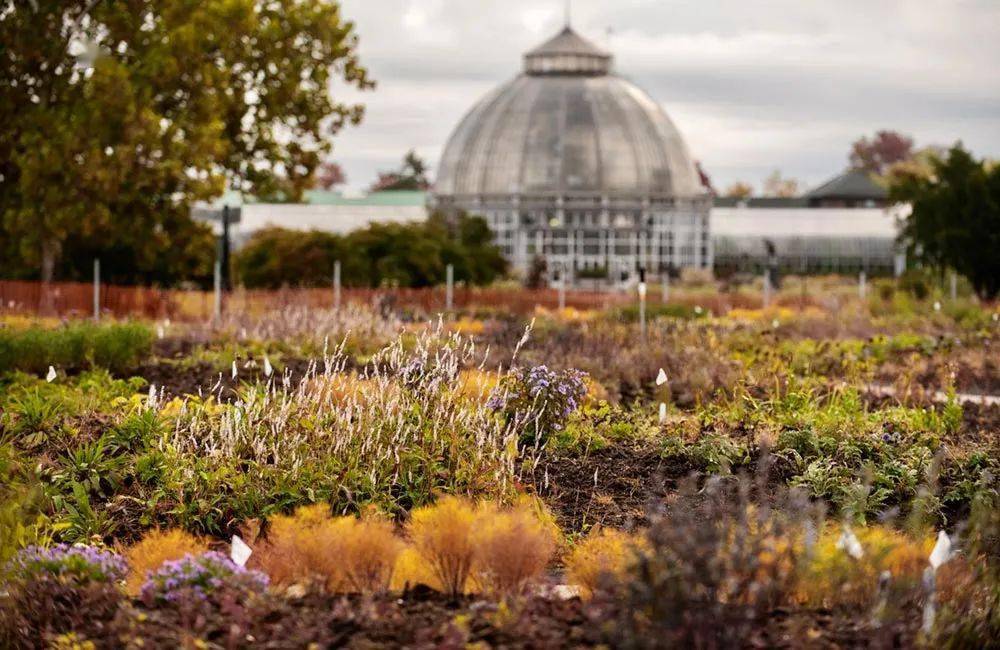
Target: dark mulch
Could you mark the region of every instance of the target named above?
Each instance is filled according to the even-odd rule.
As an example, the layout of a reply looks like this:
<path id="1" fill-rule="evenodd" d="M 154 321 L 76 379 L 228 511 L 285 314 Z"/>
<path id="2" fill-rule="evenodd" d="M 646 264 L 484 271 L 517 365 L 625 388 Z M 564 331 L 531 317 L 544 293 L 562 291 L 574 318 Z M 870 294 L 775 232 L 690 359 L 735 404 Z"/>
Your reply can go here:
<path id="1" fill-rule="evenodd" d="M 296 599 L 272 595 L 246 603 L 232 602 L 185 611 L 180 608 L 148 608 L 137 602 L 126 606 L 112 624 L 103 628 L 97 647 L 117 647 L 118 641 L 127 638 L 134 645 L 150 648 L 175 647 L 201 639 L 207 647 L 306 648 L 466 648 L 471 646 L 503 648 L 590 648 L 600 644 L 600 630 L 589 608 L 578 599 L 559 600 L 531 597 L 511 607 L 468 597 L 452 599 L 422 586 L 398 596 L 388 595 L 371 598 L 312 594 Z"/>
<path id="2" fill-rule="evenodd" d="M 748 645 L 758 648 L 906 648 L 915 647 L 920 624 L 919 612 L 915 610 L 908 616 L 882 625 L 875 625 L 870 616 L 820 609 L 776 608 L 770 615 L 767 626 L 756 634 Z"/>
<path id="3" fill-rule="evenodd" d="M 965 442 L 972 443 L 979 447 L 986 446 L 995 446 L 1000 447 L 1000 405 L 990 405 L 971 403 L 965 403 L 963 407 L 963 422 L 958 432 L 954 435 L 958 442 Z"/>
<path id="4" fill-rule="evenodd" d="M 533 596 L 507 605 L 466 596 L 454 600 L 421 585 L 403 594 L 370 597 L 311 594 L 296 599 L 271 595 L 245 602 L 236 599 L 190 608 L 179 606 L 148 608 L 140 602 L 125 603 L 116 617 L 68 616 L 49 633 L 76 630 L 79 638 L 93 641 L 97 648 L 136 647 L 154 648 L 207 647 L 290 649 L 310 647 L 323 648 L 508 648 L 512 649 L 616 647 L 617 627 L 624 619 L 612 601 L 584 602 L 577 598 L 565 600 Z M 741 644 L 747 648 L 887 648 L 914 647 L 920 612 L 879 627 L 866 614 L 779 607 Z M 672 647 L 666 639 L 644 638 L 644 648 Z M 24 643 L 22 647 L 44 647 L 43 636 L 24 636 L 38 643 Z"/>
<path id="5" fill-rule="evenodd" d="M 659 449 L 650 443 L 618 443 L 584 453 L 577 451 L 558 452 L 544 458 L 529 479 L 535 490 L 551 508 L 563 530 L 584 531 L 595 525 L 626 529 L 646 524 L 646 511 L 651 499 L 659 498 L 671 492 L 679 480 L 691 473 L 691 469 L 683 460 L 662 458 Z"/>

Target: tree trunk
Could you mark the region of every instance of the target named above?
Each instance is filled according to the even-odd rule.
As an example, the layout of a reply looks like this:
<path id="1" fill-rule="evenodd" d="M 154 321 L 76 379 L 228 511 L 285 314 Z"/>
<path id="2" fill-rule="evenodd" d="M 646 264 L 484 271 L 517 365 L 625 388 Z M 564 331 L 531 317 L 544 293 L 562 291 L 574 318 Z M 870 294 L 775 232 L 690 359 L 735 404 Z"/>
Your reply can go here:
<path id="1" fill-rule="evenodd" d="M 42 241 L 41 250 L 41 270 L 42 292 L 42 299 L 41 310 L 43 314 L 49 315 L 54 312 L 54 302 L 50 285 L 54 278 L 54 272 L 56 263 L 61 250 L 61 243 L 53 238 L 47 238 Z"/>
<path id="2" fill-rule="evenodd" d="M 42 242 L 41 249 L 41 281 L 46 284 L 51 283 L 54 277 L 54 271 L 57 255 L 58 257 L 58 243 L 51 239 L 47 239 Z"/>

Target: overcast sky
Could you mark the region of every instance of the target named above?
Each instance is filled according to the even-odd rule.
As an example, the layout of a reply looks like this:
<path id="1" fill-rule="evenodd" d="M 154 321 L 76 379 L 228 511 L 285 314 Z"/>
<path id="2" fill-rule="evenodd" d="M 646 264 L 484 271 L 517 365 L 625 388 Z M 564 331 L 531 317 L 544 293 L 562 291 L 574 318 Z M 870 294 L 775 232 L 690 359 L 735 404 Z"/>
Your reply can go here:
<path id="1" fill-rule="evenodd" d="M 857 137 L 887 127 L 912 135 L 919 145 L 963 142 L 977 154 L 1000 158 L 1000 0 L 574 0 L 572 24 L 580 33 L 615 53 L 617 72 L 640 85 L 667 111 L 719 189 L 741 179 L 759 187 L 763 178 L 776 168 L 811 187 L 844 168 L 850 143 Z M 364 93 L 334 91 L 338 98 L 363 101 L 367 106 L 366 120 L 336 137 L 334 158 L 344 166 L 351 187 L 367 187 L 377 171 L 395 168 L 406 149 L 414 148 L 436 168 L 442 147 L 464 113 L 488 90 L 519 73 L 522 53 L 557 32 L 563 24 L 564 0 L 342 0 L 345 15 L 356 22 L 362 60 L 378 83 L 377 90 Z"/>

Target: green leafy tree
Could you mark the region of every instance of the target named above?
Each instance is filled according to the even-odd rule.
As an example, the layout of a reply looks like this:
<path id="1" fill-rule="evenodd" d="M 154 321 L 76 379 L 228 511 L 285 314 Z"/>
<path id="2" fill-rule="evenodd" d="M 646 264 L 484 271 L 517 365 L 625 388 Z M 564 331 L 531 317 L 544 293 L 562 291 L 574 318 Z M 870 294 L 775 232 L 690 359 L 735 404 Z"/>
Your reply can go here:
<path id="1" fill-rule="evenodd" d="M 412 149 L 404 157 L 403 163 L 399 171 L 381 172 L 378 179 L 371 187 L 371 191 L 420 191 L 428 189 L 430 185 L 427 175 L 427 165 Z"/>
<path id="2" fill-rule="evenodd" d="M 454 265 L 456 280 L 478 285 L 487 285 L 506 273 L 508 265 L 500 250 L 493 242 L 493 235 L 484 219 L 461 212 L 453 217 L 447 217 L 442 211 L 430 214 L 426 227 L 443 243 L 443 263 Z"/>
<path id="3" fill-rule="evenodd" d="M 235 265 L 239 281 L 251 288 L 278 288 L 284 286 L 328 286 L 331 282 L 334 262 L 339 259 L 346 265 L 352 266 L 347 258 L 352 256 L 343 237 L 334 234 L 318 231 L 301 232 L 274 227 L 269 227 L 256 232 L 236 256 Z M 354 284 L 348 279 L 357 273 L 345 270 L 345 284 Z"/>
<path id="4" fill-rule="evenodd" d="M 119 230 L 125 222 L 138 233 L 161 233 L 187 215 L 192 202 L 218 196 L 226 186 L 267 199 L 297 200 L 312 183 L 315 170 L 330 147 L 329 136 L 361 118 L 363 107 L 334 101 L 328 89 L 336 78 L 361 89 L 372 86 L 356 55 L 357 40 L 352 24 L 341 17 L 339 3 L 320 0 L 163 0 L 153 3 L 130 0 L 39 0 L 0 4 L 0 178 L 0 220 L 6 242 L 16 241 L 22 264 L 38 266 L 43 280 L 52 280 L 67 242 Z M 94 56 L 92 65 L 82 66 L 72 53 L 83 39 Z"/>
<path id="5" fill-rule="evenodd" d="M 434 213 L 426 222 L 373 224 L 342 236 L 316 231 L 306 233 L 279 228 L 258 230 L 237 254 L 236 266 L 241 282 L 249 288 L 275 288 L 283 286 L 329 286 L 334 261 L 342 263 L 342 281 L 345 286 L 378 287 L 382 286 L 425 287 L 445 282 L 447 263 L 455 264 L 455 279 L 478 285 L 489 284 L 506 272 L 507 266 L 483 219 L 462 214 L 452 220 Z"/>
<path id="6" fill-rule="evenodd" d="M 995 298 L 1000 291 L 1000 167 L 976 159 L 959 144 L 949 151 L 946 158 L 934 159 L 931 174 L 899 172 L 893 175 L 890 190 L 890 200 L 910 204 L 912 208 L 903 225 L 901 237 L 911 256 L 938 270 L 953 269 L 968 278 L 979 295 L 988 299 Z"/>
<path id="7" fill-rule="evenodd" d="M 65 243 L 56 275 L 67 280 L 88 281 L 92 278 L 94 258 L 100 258 L 102 281 L 117 285 L 174 286 L 185 282 L 205 287 L 211 286 L 214 262 L 217 254 L 217 239 L 208 225 L 193 220 L 185 213 L 169 211 L 160 216 L 159 227 L 150 229 L 145 221 L 116 220 L 112 227 L 97 229 L 91 236 L 71 238 Z"/>

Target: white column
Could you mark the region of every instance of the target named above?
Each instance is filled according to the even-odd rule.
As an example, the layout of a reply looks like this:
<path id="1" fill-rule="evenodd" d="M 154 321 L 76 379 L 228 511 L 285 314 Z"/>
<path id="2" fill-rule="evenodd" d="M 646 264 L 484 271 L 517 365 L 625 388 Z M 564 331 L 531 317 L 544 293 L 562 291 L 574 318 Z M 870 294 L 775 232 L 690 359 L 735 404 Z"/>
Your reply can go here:
<path id="1" fill-rule="evenodd" d="M 454 274 L 454 268 L 453 264 L 448 264 L 446 268 L 446 309 L 450 312 L 453 308 Z"/>
<path id="2" fill-rule="evenodd" d="M 334 309 L 339 311 L 341 303 L 341 262 L 338 260 L 334 262 L 333 278 L 334 290 Z"/>
<path id="3" fill-rule="evenodd" d="M 94 259 L 93 274 L 93 317 L 96 322 L 100 319 L 100 260 L 97 258 Z"/>

